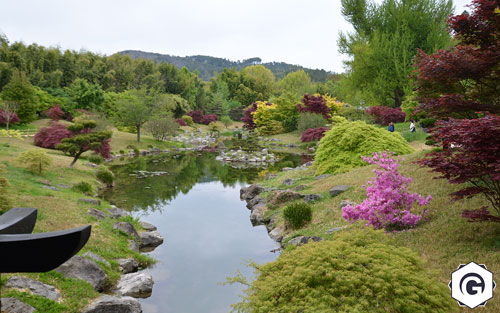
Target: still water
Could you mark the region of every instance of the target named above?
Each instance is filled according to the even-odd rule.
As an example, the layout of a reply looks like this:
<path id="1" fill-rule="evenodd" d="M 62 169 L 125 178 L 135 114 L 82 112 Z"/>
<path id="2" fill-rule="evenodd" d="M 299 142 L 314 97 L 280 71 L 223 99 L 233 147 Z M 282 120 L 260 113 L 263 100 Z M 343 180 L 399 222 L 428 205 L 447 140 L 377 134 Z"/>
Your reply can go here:
<path id="1" fill-rule="evenodd" d="M 185 155 L 177 157 L 159 156 L 146 159 L 140 158 L 126 165 L 114 167 L 113 171 L 117 174 L 117 185 L 112 192 L 108 192 L 104 196 L 121 207 L 129 209 L 140 219 L 154 224 L 165 239 L 164 243 L 149 254 L 158 260 L 157 264 L 143 271 L 151 274 L 155 283 L 151 297 L 140 300 L 144 313 L 222 313 L 230 311 L 230 305 L 239 301 L 238 295 L 243 293 L 244 285 L 220 285 L 229 276 L 233 276 L 238 269 L 247 277 L 252 278 L 253 271 L 244 265 L 250 260 L 260 264 L 274 260 L 278 255 L 269 251 L 278 247 L 277 243 L 270 239 L 264 226 L 252 227 L 249 218 L 250 212 L 239 198 L 239 190 L 253 181 L 260 175 L 275 171 L 284 166 L 294 166 L 300 163 L 300 157 L 292 156 L 282 156 L 282 161 L 269 169 L 236 169 L 215 160 L 215 154 L 205 153 L 197 155 Z M 168 172 L 166 174 L 144 178 L 138 178 L 131 176 L 137 169 L 158 172 Z"/>

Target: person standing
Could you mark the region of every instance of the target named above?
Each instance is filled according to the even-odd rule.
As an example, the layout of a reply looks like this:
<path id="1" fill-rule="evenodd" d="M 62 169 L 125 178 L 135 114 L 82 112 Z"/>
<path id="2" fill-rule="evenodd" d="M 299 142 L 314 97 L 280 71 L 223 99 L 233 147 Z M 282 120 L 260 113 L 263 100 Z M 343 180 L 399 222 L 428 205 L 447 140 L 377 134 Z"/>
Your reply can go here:
<path id="1" fill-rule="evenodd" d="M 394 125 L 391 121 L 391 123 L 389 123 L 388 131 L 393 132 L 394 132 Z"/>
<path id="2" fill-rule="evenodd" d="M 416 132 L 416 128 L 414 120 L 411 120 L 410 129 L 411 132 Z"/>

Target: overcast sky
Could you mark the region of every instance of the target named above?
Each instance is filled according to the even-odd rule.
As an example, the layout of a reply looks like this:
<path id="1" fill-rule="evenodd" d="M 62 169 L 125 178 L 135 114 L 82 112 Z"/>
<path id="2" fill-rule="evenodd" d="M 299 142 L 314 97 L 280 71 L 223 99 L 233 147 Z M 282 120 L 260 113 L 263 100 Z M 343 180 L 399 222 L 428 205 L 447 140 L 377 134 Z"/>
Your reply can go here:
<path id="1" fill-rule="evenodd" d="M 98 53 L 109 55 L 119 51 L 129 49 L 183 56 L 190 55 L 206 55 L 236 60 L 241 60 L 253 57 L 261 57 L 264 62 L 279 61 L 338 72 L 343 72 L 342 61 L 345 57 L 338 53 L 336 43 L 339 31 L 350 31 L 351 27 L 340 14 L 340 0 L 133 0 L 88 0 L 82 1 L 60 0 L 2 0 L 0 8 L 0 29 L 11 42 L 22 41 L 27 44 L 35 43 L 45 46 L 55 46 L 65 49 L 78 50 L 83 49 Z M 453 0 L 457 12 L 462 12 L 470 0 Z"/>

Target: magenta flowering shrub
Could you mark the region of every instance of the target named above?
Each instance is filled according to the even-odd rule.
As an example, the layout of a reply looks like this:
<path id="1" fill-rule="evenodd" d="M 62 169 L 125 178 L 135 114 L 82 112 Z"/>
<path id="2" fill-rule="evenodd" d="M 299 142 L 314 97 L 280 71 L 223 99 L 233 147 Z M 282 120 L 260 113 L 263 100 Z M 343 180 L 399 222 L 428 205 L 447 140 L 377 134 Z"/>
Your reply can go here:
<path id="1" fill-rule="evenodd" d="M 410 177 L 405 177 L 399 173 L 400 159 L 393 157 L 394 153 L 390 152 L 383 152 L 381 153 L 373 153 L 373 157 L 363 157 L 364 161 L 378 166 L 372 171 L 377 175 L 368 181 L 366 186 L 367 197 L 362 203 L 355 206 L 348 205 L 343 208 L 343 217 L 351 222 L 361 219 L 367 221 L 367 225 L 371 225 L 377 229 L 382 228 L 389 230 L 399 230 L 413 227 L 422 219 L 426 211 L 423 207 L 433 198 L 429 195 L 425 198 L 418 194 L 409 192 L 408 187 L 412 180 Z M 420 209 L 420 214 L 411 213 L 414 202 Z"/>

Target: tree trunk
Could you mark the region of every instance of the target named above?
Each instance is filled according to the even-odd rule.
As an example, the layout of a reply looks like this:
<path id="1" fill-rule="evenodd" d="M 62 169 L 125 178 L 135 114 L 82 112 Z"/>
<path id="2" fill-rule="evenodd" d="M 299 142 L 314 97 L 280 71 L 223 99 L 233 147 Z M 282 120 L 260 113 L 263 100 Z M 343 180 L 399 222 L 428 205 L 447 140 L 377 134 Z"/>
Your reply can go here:
<path id="1" fill-rule="evenodd" d="M 75 164 L 82 153 L 81 151 L 80 153 L 76 154 L 74 158 L 69 167 L 69 168 L 73 168 L 74 163 Z"/>
<path id="2" fill-rule="evenodd" d="M 140 126 L 136 126 L 137 132 L 137 142 L 140 142 L 140 132 L 141 128 Z"/>
<path id="3" fill-rule="evenodd" d="M 401 107 L 403 98 L 404 96 L 404 92 L 399 89 L 400 88 L 396 88 L 395 87 L 394 92 L 395 108 L 397 108 Z"/>

